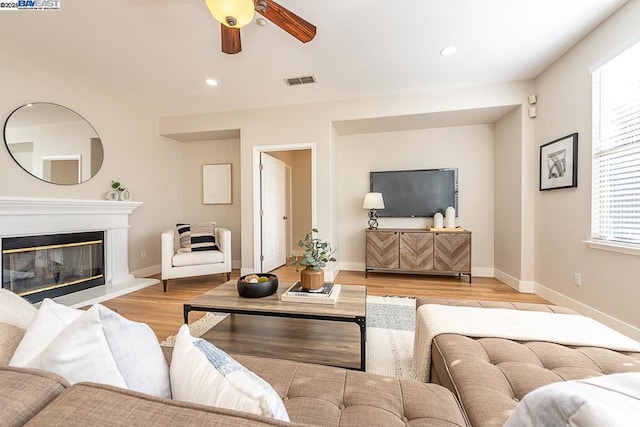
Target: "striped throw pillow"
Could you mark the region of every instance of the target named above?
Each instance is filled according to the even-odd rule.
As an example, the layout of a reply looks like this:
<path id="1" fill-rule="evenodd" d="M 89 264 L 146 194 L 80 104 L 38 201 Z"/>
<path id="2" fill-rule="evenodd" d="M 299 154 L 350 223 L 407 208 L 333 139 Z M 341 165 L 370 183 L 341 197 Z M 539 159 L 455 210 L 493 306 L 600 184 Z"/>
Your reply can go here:
<path id="1" fill-rule="evenodd" d="M 176 226 L 180 242 L 180 252 L 204 251 L 213 250 L 219 250 L 219 248 L 216 244 L 215 235 L 215 225 L 210 223 L 192 224 L 182 224 L 178 223 Z"/>

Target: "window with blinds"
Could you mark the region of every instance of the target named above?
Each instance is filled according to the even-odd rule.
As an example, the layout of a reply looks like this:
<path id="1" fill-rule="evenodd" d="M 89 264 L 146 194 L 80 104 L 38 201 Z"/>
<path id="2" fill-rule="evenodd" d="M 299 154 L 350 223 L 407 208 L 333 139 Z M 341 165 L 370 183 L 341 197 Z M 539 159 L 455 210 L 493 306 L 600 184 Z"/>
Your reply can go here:
<path id="1" fill-rule="evenodd" d="M 595 70 L 593 74 L 593 155 L 592 170 L 593 176 L 592 199 L 592 239 L 609 243 L 640 246 L 640 42 Z"/>

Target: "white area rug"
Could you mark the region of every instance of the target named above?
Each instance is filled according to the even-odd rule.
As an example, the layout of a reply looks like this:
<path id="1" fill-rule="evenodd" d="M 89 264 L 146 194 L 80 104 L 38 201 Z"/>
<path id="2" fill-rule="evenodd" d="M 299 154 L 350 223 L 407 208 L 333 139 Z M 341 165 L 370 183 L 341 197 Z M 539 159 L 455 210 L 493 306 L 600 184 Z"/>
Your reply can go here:
<path id="1" fill-rule="evenodd" d="M 416 302 L 415 298 L 391 297 L 383 297 L 367 296 L 367 325 L 366 372 L 401 378 L 410 378 L 411 363 L 413 354 Z"/>
<path id="2" fill-rule="evenodd" d="M 383 297 L 367 296 L 367 322 L 366 371 L 372 373 L 400 378 L 410 378 L 411 363 L 413 351 L 415 320 L 415 299 L 400 297 Z M 207 313 L 204 317 L 190 325 L 191 335 L 199 337 L 225 318 L 228 314 L 212 313 Z M 173 346 L 176 336 L 170 336 L 160 344 L 164 346 Z"/>

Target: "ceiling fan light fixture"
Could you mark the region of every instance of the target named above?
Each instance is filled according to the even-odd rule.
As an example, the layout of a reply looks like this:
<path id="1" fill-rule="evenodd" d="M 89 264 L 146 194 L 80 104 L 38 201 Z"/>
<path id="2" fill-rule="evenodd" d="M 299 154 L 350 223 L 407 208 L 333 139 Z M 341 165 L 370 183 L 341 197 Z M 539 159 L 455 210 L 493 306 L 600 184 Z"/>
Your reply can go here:
<path id="1" fill-rule="evenodd" d="M 226 26 L 232 28 L 241 28 L 252 22 L 254 15 L 254 4 L 252 0 L 206 0 L 206 4 L 214 19 Z"/>
<path id="2" fill-rule="evenodd" d="M 268 3 L 265 1 L 267 0 L 259 0 L 255 1 L 255 10 L 261 13 L 266 13 L 266 12 L 268 8 Z"/>

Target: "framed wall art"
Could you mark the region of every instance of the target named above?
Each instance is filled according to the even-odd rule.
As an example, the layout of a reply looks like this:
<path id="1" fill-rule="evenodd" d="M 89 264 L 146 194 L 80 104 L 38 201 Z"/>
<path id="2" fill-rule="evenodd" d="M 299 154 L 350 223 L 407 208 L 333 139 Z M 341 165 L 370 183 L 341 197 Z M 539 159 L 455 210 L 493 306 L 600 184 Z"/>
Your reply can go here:
<path id="1" fill-rule="evenodd" d="M 539 191 L 564 188 L 577 187 L 578 146 L 578 133 L 574 133 L 566 136 L 543 145 L 540 148 Z"/>
<path id="2" fill-rule="evenodd" d="M 202 171 L 203 204 L 232 204 L 232 172 L 231 163 L 225 164 L 218 164 L 202 165 Z"/>

